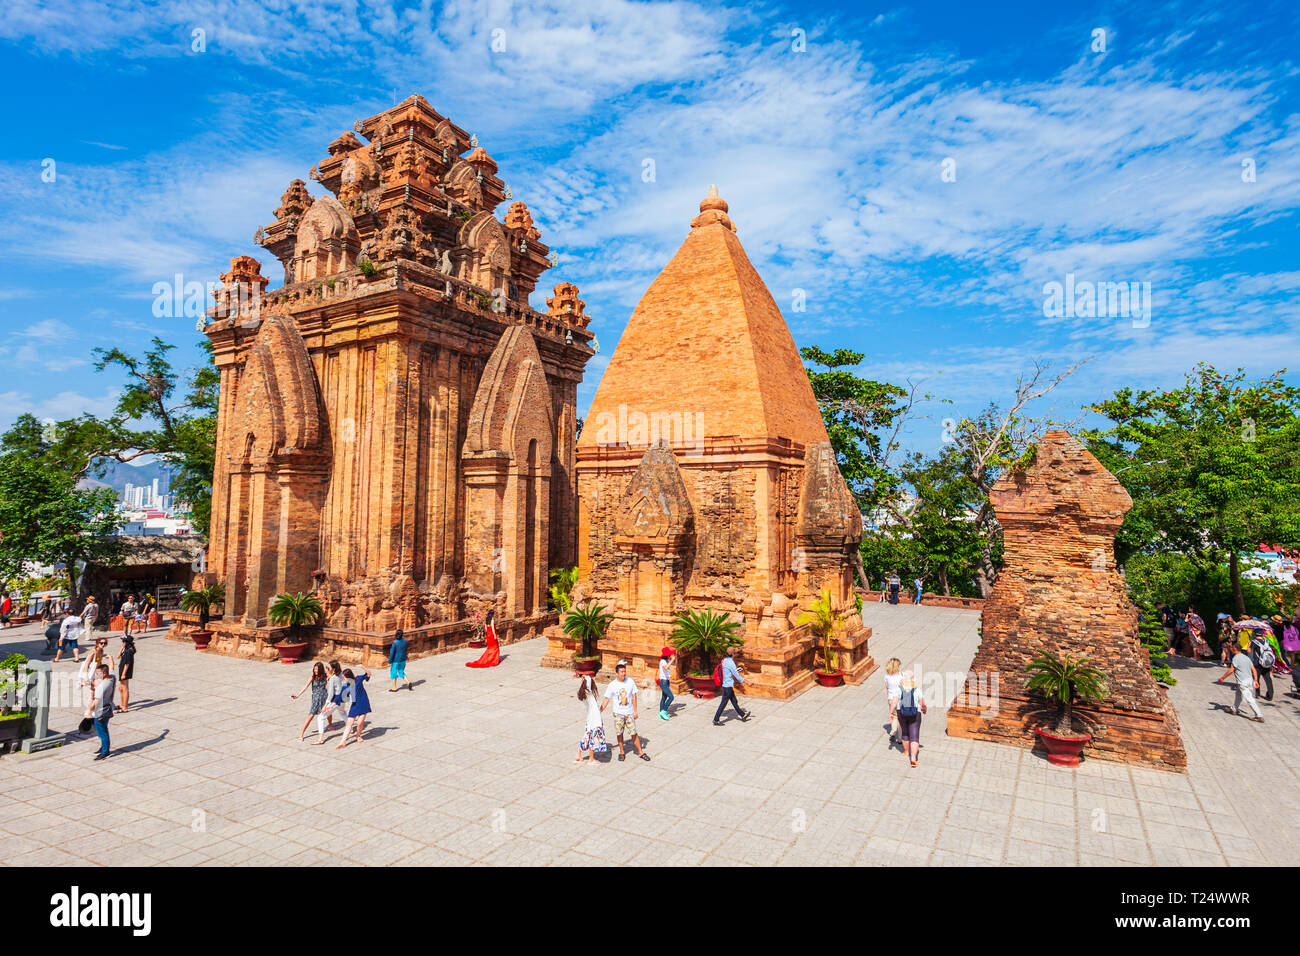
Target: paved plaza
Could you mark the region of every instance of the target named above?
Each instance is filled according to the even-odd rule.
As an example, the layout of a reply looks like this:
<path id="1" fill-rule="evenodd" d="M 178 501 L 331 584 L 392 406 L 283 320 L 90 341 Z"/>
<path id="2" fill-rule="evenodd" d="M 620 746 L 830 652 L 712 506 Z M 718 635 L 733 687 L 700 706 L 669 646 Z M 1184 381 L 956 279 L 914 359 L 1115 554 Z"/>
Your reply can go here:
<path id="1" fill-rule="evenodd" d="M 9 865 L 469 864 L 838 865 L 842 864 L 1293 865 L 1299 861 L 1295 758 L 1300 704 L 1284 678 L 1261 726 L 1220 711 L 1232 689 L 1213 684 L 1222 667 L 1177 661 L 1172 691 L 1188 754 L 1187 776 L 1089 760 L 1076 770 L 1055 768 L 1030 751 L 945 736 L 943 710 L 932 700 L 917 770 L 886 742 L 883 680 L 877 671 L 864 686 L 811 690 L 789 703 L 752 699 L 753 721 L 712 727 L 713 704 L 684 697 L 675 720 L 656 720 L 657 689 L 644 697 L 640 725 L 651 760 L 583 766 L 572 763 L 584 715 L 570 672 L 539 668 L 544 639 L 506 647 L 500 668 L 476 671 L 462 666 L 478 652 L 466 651 L 410 662 L 414 691 L 387 694 L 386 672 L 373 675 L 373 722 L 365 742 L 336 751 L 337 725 L 325 747 L 296 742 L 310 694 L 292 702 L 310 668 L 234 660 L 164 641 L 157 630 L 140 639 L 132 711 L 112 719 L 114 757 L 93 763 L 94 735 L 42 755 L 0 757 L 0 829 Z M 864 610 L 877 663 L 898 655 L 908 666 L 959 675 L 969 663 L 977 642 L 978 611 L 870 604 Z M 0 653 L 40 650 L 38 627 L 30 625 L 0 634 Z M 55 726 L 66 730 L 80 716 L 63 711 Z"/>

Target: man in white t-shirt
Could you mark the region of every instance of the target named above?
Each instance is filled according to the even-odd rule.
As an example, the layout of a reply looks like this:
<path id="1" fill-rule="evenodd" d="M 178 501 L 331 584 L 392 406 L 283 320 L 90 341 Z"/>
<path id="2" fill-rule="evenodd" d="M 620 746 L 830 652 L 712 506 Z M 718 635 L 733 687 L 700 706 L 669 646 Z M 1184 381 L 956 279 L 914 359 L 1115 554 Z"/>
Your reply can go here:
<path id="1" fill-rule="evenodd" d="M 625 761 L 624 734 L 630 735 L 636 752 L 641 759 L 649 761 L 651 757 L 643 752 L 635 721 L 638 714 L 638 698 L 636 683 L 627 676 L 627 661 L 619 661 L 616 667 L 616 679 L 609 684 L 601 703 L 602 712 L 612 700 L 619 752 L 618 761 Z"/>
<path id="2" fill-rule="evenodd" d="M 72 651 L 74 663 L 79 661 L 78 640 L 82 632 L 82 621 L 80 617 L 65 611 L 65 615 L 60 625 L 60 644 L 54 660 L 56 662 L 61 661 L 63 651 Z"/>

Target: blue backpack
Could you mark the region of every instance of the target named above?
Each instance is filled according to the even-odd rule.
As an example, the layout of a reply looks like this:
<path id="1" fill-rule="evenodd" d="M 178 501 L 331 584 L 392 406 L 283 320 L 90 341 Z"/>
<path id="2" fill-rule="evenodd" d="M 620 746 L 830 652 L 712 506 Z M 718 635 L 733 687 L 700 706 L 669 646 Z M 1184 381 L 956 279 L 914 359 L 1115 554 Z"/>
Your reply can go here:
<path id="1" fill-rule="evenodd" d="M 900 690 L 900 701 L 897 709 L 899 714 L 903 716 L 914 716 L 919 713 L 919 709 L 916 703 L 915 688 L 904 688 Z"/>

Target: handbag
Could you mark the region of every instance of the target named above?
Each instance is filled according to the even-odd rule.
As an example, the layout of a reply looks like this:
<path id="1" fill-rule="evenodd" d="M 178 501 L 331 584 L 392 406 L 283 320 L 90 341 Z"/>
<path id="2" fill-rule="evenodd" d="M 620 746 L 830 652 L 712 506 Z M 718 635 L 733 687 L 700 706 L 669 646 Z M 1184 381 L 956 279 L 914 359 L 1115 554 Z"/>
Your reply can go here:
<path id="1" fill-rule="evenodd" d="M 93 719 L 89 717 L 83 717 L 79 724 L 78 729 L 79 734 L 83 735 L 87 735 L 91 733 L 93 728 Z"/>

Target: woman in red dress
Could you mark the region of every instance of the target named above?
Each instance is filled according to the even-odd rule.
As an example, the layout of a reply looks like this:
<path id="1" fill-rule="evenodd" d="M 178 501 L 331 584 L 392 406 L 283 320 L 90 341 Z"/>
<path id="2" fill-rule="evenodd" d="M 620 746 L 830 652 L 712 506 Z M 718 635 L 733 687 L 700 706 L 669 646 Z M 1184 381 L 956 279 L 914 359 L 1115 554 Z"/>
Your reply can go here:
<path id="1" fill-rule="evenodd" d="M 488 610 L 485 625 L 486 648 L 480 658 L 474 661 L 466 662 L 467 667 L 483 668 L 496 666 L 500 663 L 499 646 L 494 626 L 495 608 Z"/>

